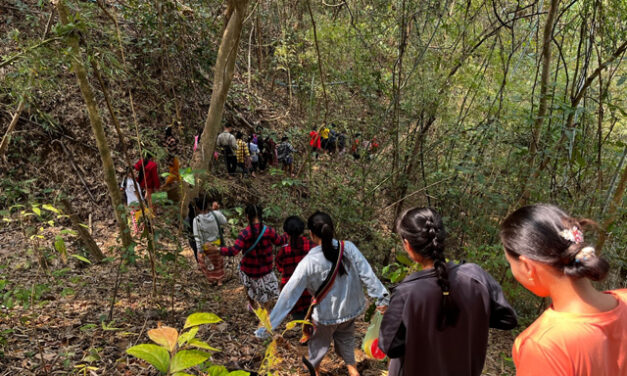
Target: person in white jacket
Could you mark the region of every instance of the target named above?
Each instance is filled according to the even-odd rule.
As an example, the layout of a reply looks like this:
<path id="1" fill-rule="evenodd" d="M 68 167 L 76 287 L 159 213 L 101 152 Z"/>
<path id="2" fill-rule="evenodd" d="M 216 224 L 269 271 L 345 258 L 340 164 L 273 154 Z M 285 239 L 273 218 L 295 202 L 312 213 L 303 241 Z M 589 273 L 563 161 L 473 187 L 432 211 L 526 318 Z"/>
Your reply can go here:
<path id="1" fill-rule="evenodd" d="M 375 299 L 378 311 L 384 312 L 389 302 L 390 294 L 374 273 L 368 262 L 355 245 L 349 241 L 340 242 L 334 238 L 333 222 L 328 214 L 316 211 L 308 220 L 308 228 L 311 232 L 311 239 L 317 245 L 300 261 L 293 274 L 281 292 L 278 300 L 270 315 L 271 326 L 277 328 L 297 302 L 305 289 L 313 296 L 324 281 L 339 257 L 340 247 L 343 247 L 343 255 L 339 265 L 339 271 L 333 284 L 326 295 L 313 310 L 312 318 L 316 328 L 308 343 L 309 353 L 309 361 L 319 376 L 320 364 L 333 340 L 335 344 L 335 350 L 345 362 L 349 376 L 359 376 L 354 355 L 355 341 L 355 319 L 366 309 L 366 301 L 363 291 L 364 285 L 369 296 Z M 256 331 L 255 336 L 262 338 L 269 336 L 263 327 Z"/>
<path id="2" fill-rule="evenodd" d="M 207 195 L 201 195 L 196 201 L 198 213 L 193 221 L 193 232 L 194 238 L 198 252 L 198 260 L 199 268 L 210 282 L 215 282 L 220 286 L 225 275 L 224 266 L 224 261 L 219 252 L 211 251 L 216 248 L 210 245 L 222 246 L 222 226 L 226 225 L 227 221 L 225 216 L 220 212 L 218 202 L 210 199 Z"/>

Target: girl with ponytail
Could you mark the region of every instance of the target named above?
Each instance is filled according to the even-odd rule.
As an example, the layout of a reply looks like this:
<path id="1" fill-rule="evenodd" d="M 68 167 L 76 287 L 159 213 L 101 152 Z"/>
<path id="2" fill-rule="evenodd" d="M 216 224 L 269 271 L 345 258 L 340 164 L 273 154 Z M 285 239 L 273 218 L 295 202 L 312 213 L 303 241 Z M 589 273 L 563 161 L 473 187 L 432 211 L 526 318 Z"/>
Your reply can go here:
<path id="1" fill-rule="evenodd" d="M 277 297 L 279 292 L 277 279 L 273 272 L 273 245 L 278 246 L 285 242 L 286 237 L 278 235 L 276 231 L 271 227 L 263 224 L 263 209 L 260 205 L 248 204 L 245 209 L 245 213 L 248 219 L 249 225 L 241 231 L 233 246 L 219 248 L 220 253 L 224 256 L 234 256 L 241 252 L 243 253 L 239 273 L 243 284 L 247 292 L 249 312 L 258 305 L 269 308 L 273 299 Z"/>
<path id="2" fill-rule="evenodd" d="M 290 279 L 284 287 L 270 316 L 272 327 L 277 328 L 295 305 L 306 289 L 313 297 L 341 257 L 337 274 L 327 293 L 313 308 L 312 320 L 316 327 L 308 343 L 309 361 L 319 376 L 319 366 L 329 348 L 331 340 L 334 340 L 335 350 L 344 361 L 348 369 L 349 376 L 358 376 L 354 352 L 355 346 L 355 320 L 367 307 L 362 285 L 366 287 L 369 296 L 375 299 L 379 310 L 384 311 L 389 301 L 389 294 L 357 247 L 351 241 L 339 241 L 334 238 L 334 228 L 332 219 L 327 213 L 316 212 L 307 220 L 307 226 L 310 231 L 312 240 L 315 245 L 299 263 Z M 255 332 L 258 337 L 268 336 L 263 327 Z"/>
<path id="3" fill-rule="evenodd" d="M 404 212 L 397 220 L 396 230 L 409 257 L 422 266 L 422 270 L 409 275 L 395 288 L 388 308 L 382 320 L 379 338 L 379 348 L 390 357 L 389 376 L 412 375 L 460 375 L 477 376 L 481 375 L 486 355 L 489 328 L 512 329 L 517 325 L 515 312 L 506 300 L 498 283 L 486 272 L 477 265 L 446 262 L 444 245 L 446 234 L 440 214 L 429 208 L 414 208 Z"/>
<path id="4" fill-rule="evenodd" d="M 513 349 L 513 358 L 519 376 L 544 375 L 573 375 L 581 376 L 604 375 L 627 376 L 627 288 L 603 292 L 597 290 L 590 281 L 602 281 L 609 271 L 609 263 L 596 253 L 595 248 L 585 243 L 583 229 L 595 223 L 589 220 L 573 218 L 556 206 L 540 204 L 519 208 L 502 222 L 500 235 L 513 276 L 522 285 L 537 296 L 551 298 L 551 306 L 533 323 L 517 337 Z"/>

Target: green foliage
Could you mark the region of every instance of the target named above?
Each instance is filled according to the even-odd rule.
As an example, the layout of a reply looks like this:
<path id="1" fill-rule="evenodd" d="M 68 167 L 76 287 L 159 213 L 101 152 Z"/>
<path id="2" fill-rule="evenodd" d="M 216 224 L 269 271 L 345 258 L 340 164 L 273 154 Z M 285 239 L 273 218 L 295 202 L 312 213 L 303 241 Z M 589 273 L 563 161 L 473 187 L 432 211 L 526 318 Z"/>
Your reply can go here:
<path id="1" fill-rule="evenodd" d="M 147 362 L 152 365 L 163 374 L 174 375 L 186 375 L 183 371 L 203 363 L 211 357 L 211 353 L 204 351 L 194 349 L 190 349 L 190 346 L 215 352 L 219 350 L 196 338 L 200 325 L 211 324 L 223 321 L 216 315 L 211 313 L 199 312 L 188 315 L 183 329 L 190 329 L 180 334 L 176 329 L 170 327 L 164 326 L 154 329 L 148 331 L 148 336 L 156 344 L 142 344 L 134 346 L 126 350 L 128 354 L 134 356 Z"/>

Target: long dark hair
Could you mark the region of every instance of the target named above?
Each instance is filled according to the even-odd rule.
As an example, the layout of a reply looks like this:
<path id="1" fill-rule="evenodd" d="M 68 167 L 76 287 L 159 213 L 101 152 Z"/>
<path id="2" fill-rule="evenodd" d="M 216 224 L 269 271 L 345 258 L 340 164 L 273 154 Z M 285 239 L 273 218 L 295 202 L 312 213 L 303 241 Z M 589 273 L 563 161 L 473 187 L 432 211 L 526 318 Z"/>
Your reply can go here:
<path id="1" fill-rule="evenodd" d="M 139 171 L 138 178 L 137 180 L 138 184 L 145 184 L 144 179 L 145 168 L 150 161 L 152 157 L 149 153 L 146 153 L 142 161 L 142 166 Z"/>
<path id="2" fill-rule="evenodd" d="M 402 239 L 407 240 L 413 251 L 434 262 L 434 270 L 437 278 L 437 282 L 442 292 L 441 303 L 437 326 L 438 330 L 442 330 L 456 325 L 459 316 L 460 310 L 451 295 L 452 291 L 450 285 L 444 252 L 444 243 L 446 236 L 445 229 L 440 215 L 434 210 L 430 208 L 417 208 L 406 210 L 398 219 L 396 223 L 396 230 Z"/>
<path id="3" fill-rule="evenodd" d="M 284 231 L 289 235 L 289 241 L 291 249 L 295 249 L 299 248 L 302 242 L 301 236 L 303 233 L 305 228 L 305 224 L 301 218 L 297 216 L 290 216 L 285 219 L 283 226 Z"/>
<path id="4" fill-rule="evenodd" d="M 251 230 L 252 238 L 255 239 L 258 235 L 255 228 L 254 223 L 255 218 L 258 219 L 261 226 L 263 225 L 263 208 L 259 205 L 252 204 L 248 204 L 245 209 L 245 213 L 248 219 L 249 225 Z"/>
<path id="5" fill-rule="evenodd" d="M 330 216 L 323 212 L 317 211 L 308 218 L 307 225 L 308 229 L 315 235 L 322 240 L 321 248 L 326 259 L 335 265 L 339 256 L 339 247 L 335 247 L 333 244 L 334 228 L 333 222 Z M 347 274 L 344 261 L 346 259 L 342 259 L 339 265 L 339 274 L 343 275 Z M 348 268 L 348 263 L 345 264 Z"/>
<path id="6" fill-rule="evenodd" d="M 500 237 L 506 252 L 511 256 L 516 258 L 523 255 L 533 260 L 548 264 L 567 275 L 576 278 L 588 278 L 594 281 L 599 281 L 605 278 L 609 270 L 609 264 L 604 258 L 597 256 L 592 247 L 584 242 L 583 235 L 583 229 L 587 227 L 596 227 L 596 223 L 590 220 L 573 218 L 556 206 L 544 204 L 537 204 L 520 208 L 508 216 L 501 225 Z M 585 248 L 589 249 L 585 257 L 578 257 Z M 575 239 L 573 233 L 580 235 L 581 239 Z"/>

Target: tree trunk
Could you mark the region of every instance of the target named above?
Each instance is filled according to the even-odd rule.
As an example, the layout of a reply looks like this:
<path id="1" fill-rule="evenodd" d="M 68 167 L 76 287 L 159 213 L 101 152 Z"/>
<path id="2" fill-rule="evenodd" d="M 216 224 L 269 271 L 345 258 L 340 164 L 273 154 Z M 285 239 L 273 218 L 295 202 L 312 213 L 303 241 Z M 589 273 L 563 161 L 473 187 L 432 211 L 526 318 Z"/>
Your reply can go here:
<path id="1" fill-rule="evenodd" d="M 4 154 L 8 148 L 8 145 L 10 141 L 12 131 L 13 131 L 24 108 L 25 100 L 21 99 L 10 123 L 5 134 L 2 139 L 0 143 L 0 158 L 4 156 Z"/>
<path id="2" fill-rule="evenodd" d="M 207 170 L 210 165 L 215 149 L 215 141 L 220 128 L 227 95 L 233 76 L 237 53 L 239 46 L 243 22 L 246 15 L 246 10 L 249 0 L 229 0 L 225 21 L 226 25 L 218 52 L 215 66 L 211 100 L 199 147 L 193 154 L 191 164 L 192 170 Z M 198 182 L 194 187 L 185 190 L 181 204 L 181 215 L 186 218 L 187 204 L 198 194 L 199 188 Z M 197 182 L 202 178 L 197 176 Z"/>
<path id="3" fill-rule="evenodd" d="M 534 122 L 529 150 L 528 169 L 528 177 L 524 180 L 521 198 L 520 205 L 524 205 L 528 199 L 530 194 L 529 188 L 529 177 L 534 165 L 537 153 L 540 134 L 548 106 L 548 99 L 549 79 L 551 59 L 551 39 L 553 32 L 553 28 L 555 21 L 555 16 L 557 12 L 559 4 L 559 0 L 551 0 L 551 2 L 543 32 L 542 64 L 541 83 L 539 104 L 537 116 Z"/>
<path id="4" fill-rule="evenodd" d="M 101 119 L 93 93 L 87 79 L 87 72 L 81 59 L 78 35 L 72 32 L 67 38 L 67 42 L 70 48 L 72 64 L 83 97 L 85 101 L 90 122 L 96 141 L 102 162 L 105 181 L 107 185 L 111 202 L 119 228 L 120 235 L 124 248 L 128 248 L 132 242 L 127 223 L 124 218 L 124 210 L 115 174 L 115 170 L 109 147 L 107 143 Z M 57 8 L 61 22 L 65 25 L 69 24 L 68 11 L 63 0 L 58 0 Z"/>
<path id="5" fill-rule="evenodd" d="M 91 256 L 93 256 L 98 263 L 104 259 L 104 255 L 100 249 L 97 245 L 87 229 L 83 226 L 79 218 L 75 213 L 70 202 L 67 198 L 63 198 L 61 201 L 63 208 L 64 213 L 68 215 L 73 227 L 78 234 L 83 244 Z"/>

